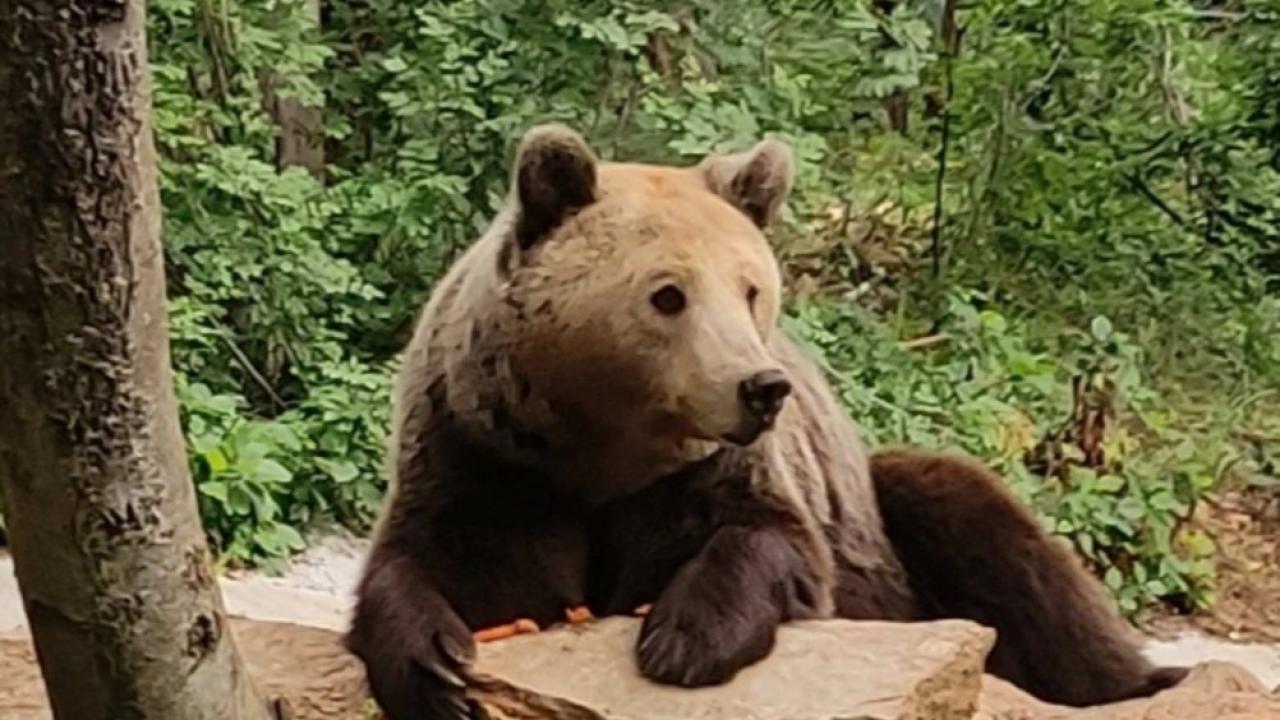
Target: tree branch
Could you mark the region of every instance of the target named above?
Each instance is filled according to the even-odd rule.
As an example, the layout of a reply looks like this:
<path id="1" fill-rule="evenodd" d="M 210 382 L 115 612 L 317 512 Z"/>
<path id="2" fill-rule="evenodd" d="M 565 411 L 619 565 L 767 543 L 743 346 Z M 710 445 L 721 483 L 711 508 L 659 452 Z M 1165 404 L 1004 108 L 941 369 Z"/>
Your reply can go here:
<path id="1" fill-rule="evenodd" d="M 1143 196 L 1183 229 L 1191 229 L 1187 221 L 1161 198 L 1136 174 L 1126 174 L 1125 176 L 1133 189 Z"/>
<path id="2" fill-rule="evenodd" d="M 946 91 L 942 111 L 941 145 L 939 151 L 939 165 L 935 185 L 935 192 L 932 235 L 932 272 L 935 279 L 941 275 L 941 249 L 944 218 L 943 204 L 944 196 L 944 186 L 950 142 L 952 117 L 951 104 L 954 97 L 954 60 L 959 50 L 960 38 L 962 31 L 956 27 L 954 20 L 955 0 L 947 0 L 943 17 L 950 20 L 943 23 L 946 33 L 943 39 L 946 47 L 944 58 Z"/>
<path id="3" fill-rule="evenodd" d="M 278 409 L 284 408 L 286 404 L 283 399 L 278 396 L 267 379 L 261 373 L 231 337 L 226 333 L 218 334 L 227 346 L 235 360 L 266 393 Z"/>
<path id="4" fill-rule="evenodd" d="M 927 349 L 943 343 L 951 338 L 946 332 L 936 334 L 899 342 L 898 345 L 901 350 L 910 350 Z"/>

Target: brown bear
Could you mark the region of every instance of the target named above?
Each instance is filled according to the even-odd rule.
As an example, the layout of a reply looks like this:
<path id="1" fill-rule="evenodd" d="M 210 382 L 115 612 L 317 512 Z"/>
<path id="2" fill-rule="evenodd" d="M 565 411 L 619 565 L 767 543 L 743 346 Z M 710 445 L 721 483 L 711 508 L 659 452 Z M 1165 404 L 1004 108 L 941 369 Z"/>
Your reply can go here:
<path id="1" fill-rule="evenodd" d="M 563 619 L 566 608 L 586 605 L 597 616 L 625 613 L 652 602 L 637 644 L 638 669 L 654 681 L 692 687 L 724 682 L 770 652 L 779 623 L 801 618 L 974 619 L 999 631 L 989 669 L 1046 700 L 1081 706 L 1143 695 L 1177 681 L 1181 671 L 1153 669 L 1096 581 L 1012 499 L 991 472 L 964 458 L 908 451 L 884 452 L 869 460 L 856 431 L 819 371 L 778 328 L 781 273 L 762 232 L 779 215 L 793 182 L 791 151 L 776 140 L 685 168 L 601 162 L 579 136 L 562 126 L 531 129 L 519 145 L 509 205 L 437 285 L 409 345 L 396 390 L 392 451 L 394 482 L 359 589 L 348 645 L 365 663 L 373 694 L 391 719 L 481 717 L 463 693 L 475 630 L 527 618 L 544 625 Z"/>

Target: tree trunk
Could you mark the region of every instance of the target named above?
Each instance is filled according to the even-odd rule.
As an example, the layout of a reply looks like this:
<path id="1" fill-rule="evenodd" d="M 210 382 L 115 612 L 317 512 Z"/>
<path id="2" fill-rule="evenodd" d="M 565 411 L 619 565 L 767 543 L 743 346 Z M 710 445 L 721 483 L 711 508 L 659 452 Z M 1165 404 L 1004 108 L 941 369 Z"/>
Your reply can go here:
<path id="1" fill-rule="evenodd" d="M 267 83 L 267 101 L 272 115 L 279 127 L 276 146 L 277 168 L 302 167 L 318 179 L 323 180 L 325 173 L 325 159 L 321 109 L 304 105 L 296 99 L 280 97 L 274 90 L 275 83 L 269 79 Z M 321 0 L 305 0 L 305 11 L 310 21 L 318 28 L 321 22 Z"/>
<path id="2" fill-rule="evenodd" d="M 54 713 L 59 720 L 267 720 L 272 715 L 248 679 L 231 637 L 199 521 L 172 392 L 154 149 L 149 122 L 149 86 L 142 0 L 0 0 L 0 251 L 0 481 L 8 507 L 8 534 L 26 609 Z"/>

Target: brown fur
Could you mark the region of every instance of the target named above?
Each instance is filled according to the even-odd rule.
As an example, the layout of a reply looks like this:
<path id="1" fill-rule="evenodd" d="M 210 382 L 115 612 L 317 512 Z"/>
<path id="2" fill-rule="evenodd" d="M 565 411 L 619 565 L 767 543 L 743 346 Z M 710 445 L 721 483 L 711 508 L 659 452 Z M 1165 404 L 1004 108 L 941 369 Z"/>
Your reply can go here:
<path id="1" fill-rule="evenodd" d="M 869 463 L 856 432 L 819 370 L 778 329 L 779 271 L 759 229 L 778 215 L 792 180 L 786 147 L 769 141 L 737 156 L 712 157 L 692 169 L 599 163 L 581 139 L 561 127 L 531 130 L 517 157 L 510 206 L 438 284 L 408 348 L 396 391 L 392 455 L 394 482 L 366 569 L 348 645 L 366 664 L 373 692 L 392 720 L 477 716 L 460 691 L 474 649 L 469 631 L 527 617 L 546 625 L 580 603 L 605 616 L 653 603 L 637 644 L 638 667 L 654 680 L 688 686 L 720 683 L 770 651 L 778 624 L 798 617 L 902 618 L 961 616 L 992 624 L 1002 633 L 991 669 L 1052 700 L 1085 703 L 1148 692 L 1154 677 L 1094 582 L 1044 536 L 983 470 L 959 461 L 892 453 Z M 783 371 L 793 388 L 770 430 L 743 448 L 718 439 L 742 422 L 737 380 L 764 369 Z M 648 304 L 649 291 L 673 281 L 689 292 L 689 310 L 678 318 L 660 317 Z"/>
<path id="2" fill-rule="evenodd" d="M 881 451 L 871 458 L 871 470 L 886 531 L 905 567 L 922 618 L 964 617 L 997 629 L 998 638 L 987 669 L 1046 700 L 1069 705 L 1088 705 L 1150 694 L 1181 677 L 1168 671 L 1158 674 L 1138 652 L 1137 634 L 1122 621 L 1102 587 L 1065 546 L 1047 536 L 1033 516 L 1005 488 L 1003 482 L 988 469 L 966 457 L 904 449 Z"/>

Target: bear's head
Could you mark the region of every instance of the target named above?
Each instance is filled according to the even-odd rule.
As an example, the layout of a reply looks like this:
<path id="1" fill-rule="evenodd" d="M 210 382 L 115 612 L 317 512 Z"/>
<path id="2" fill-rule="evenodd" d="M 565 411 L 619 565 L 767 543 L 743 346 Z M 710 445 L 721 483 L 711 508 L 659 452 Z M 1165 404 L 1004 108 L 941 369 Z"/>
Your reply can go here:
<path id="1" fill-rule="evenodd" d="M 771 426 L 792 387 L 770 343 L 777 329 L 781 289 L 780 270 L 762 231 L 779 215 L 792 184 L 793 162 L 787 146 L 769 139 L 740 154 L 711 156 L 692 168 L 601 162 L 581 137 L 563 126 L 540 126 L 528 132 L 520 144 L 513 172 L 513 194 L 501 223 L 502 245 L 495 255 L 498 289 L 495 299 L 505 314 L 502 352 L 523 398 L 532 396 L 577 438 L 606 443 L 627 438 L 642 444 L 750 444 Z"/>

